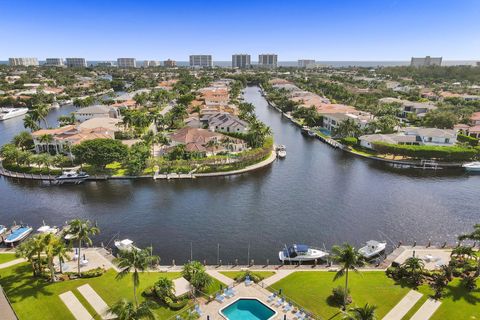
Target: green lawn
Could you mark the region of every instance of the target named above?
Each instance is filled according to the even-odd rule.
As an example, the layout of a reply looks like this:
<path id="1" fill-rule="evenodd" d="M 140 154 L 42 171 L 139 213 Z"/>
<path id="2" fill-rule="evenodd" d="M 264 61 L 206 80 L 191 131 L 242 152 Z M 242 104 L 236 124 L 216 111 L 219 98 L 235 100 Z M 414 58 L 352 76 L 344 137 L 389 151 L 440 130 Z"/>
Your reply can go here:
<path id="1" fill-rule="evenodd" d="M 226 271 L 224 272 L 219 272 L 222 274 L 232 279 L 235 279 L 237 276 L 242 275 L 246 272 L 242 271 Z M 263 277 L 263 279 L 267 278 L 275 274 L 275 272 L 273 271 L 255 271 L 251 273 L 253 273 L 262 277 Z"/>
<path id="2" fill-rule="evenodd" d="M 32 277 L 30 265 L 26 263 L 22 263 L 5 269 L 0 269 L 0 284 L 4 289 L 20 319 L 44 320 L 53 319 L 74 319 L 69 311 L 61 301 L 58 295 L 70 290 L 78 297 L 82 297 L 76 289 L 76 288 L 88 282 L 96 292 L 104 299 L 107 304 L 111 305 L 122 298 L 133 300 L 133 289 L 131 277 L 127 277 L 120 280 L 115 280 L 116 271 L 110 270 L 102 276 L 96 278 L 75 280 L 63 282 L 59 282 L 52 284 Z M 172 279 L 180 277 L 180 273 L 142 273 L 139 291 L 139 299 L 143 300 L 140 294 L 146 287 L 151 285 L 157 281 L 160 277 L 167 277 Z M 162 306 L 158 306 L 155 311 L 159 319 L 167 319 L 176 313 Z M 86 308 L 94 315 L 92 308 L 82 299 Z"/>
<path id="3" fill-rule="evenodd" d="M 17 259 L 16 255 L 13 253 L 1 253 L 0 256 L 0 264 L 11 261 Z"/>
<path id="4" fill-rule="evenodd" d="M 283 293 L 288 297 L 308 310 L 326 319 L 341 319 L 341 315 L 338 307 L 329 305 L 327 298 L 331 293 L 333 288 L 340 285 L 344 286 L 344 277 L 333 282 L 334 272 L 296 272 L 272 285 L 273 288 L 277 290 L 281 288 Z M 398 303 L 409 290 L 408 288 L 397 285 L 382 272 L 349 273 L 349 285 L 353 299 L 353 305 L 357 305 L 362 306 L 366 303 L 377 305 L 377 316 L 381 319 L 392 308 Z"/>

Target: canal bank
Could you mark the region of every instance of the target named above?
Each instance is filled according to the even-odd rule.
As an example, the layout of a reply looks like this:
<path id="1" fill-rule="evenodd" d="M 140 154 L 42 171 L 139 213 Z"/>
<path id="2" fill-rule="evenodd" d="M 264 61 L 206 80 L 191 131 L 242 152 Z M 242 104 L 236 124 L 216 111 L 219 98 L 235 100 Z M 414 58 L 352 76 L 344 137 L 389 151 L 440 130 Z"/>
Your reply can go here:
<path id="1" fill-rule="evenodd" d="M 50 225 L 61 225 L 75 217 L 97 221 L 102 233 L 94 238 L 94 244 L 107 243 L 113 238 L 130 238 L 140 247 L 152 245 L 154 251 L 168 265 L 174 258 L 178 266 L 191 258 L 210 263 L 217 260 L 217 249 L 223 264 L 238 262 L 243 265 L 253 258 L 257 263 L 278 262 L 278 252 L 285 244 L 304 243 L 319 247 L 327 247 L 347 241 L 359 247 L 370 239 L 383 240 L 390 238 L 392 243 L 429 243 L 439 246 L 446 241 L 453 243 L 457 234 L 469 231 L 474 223 L 478 223 L 478 186 L 480 176 L 452 174 L 451 170 L 425 171 L 392 168 L 376 162 L 364 160 L 336 150 L 316 140 L 301 135 L 300 130 L 268 105 L 257 87 L 246 87 L 245 101 L 255 104 L 257 117 L 272 128 L 276 143 L 287 146 L 287 158 L 249 173 L 210 179 L 174 179 L 164 183 L 155 183 L 153 179 L 93 181 L 84 185 L 56 186 L 41 182 L 0 178 L 0 224 L 10 225 L 15 221 L 37 226 L 44 222 Z M 1 145 L 7 142 L 23 127 L 21 119 L 13 119 L 0 124 Z M 48 119 L 53 124 L 57 115 Z"/>

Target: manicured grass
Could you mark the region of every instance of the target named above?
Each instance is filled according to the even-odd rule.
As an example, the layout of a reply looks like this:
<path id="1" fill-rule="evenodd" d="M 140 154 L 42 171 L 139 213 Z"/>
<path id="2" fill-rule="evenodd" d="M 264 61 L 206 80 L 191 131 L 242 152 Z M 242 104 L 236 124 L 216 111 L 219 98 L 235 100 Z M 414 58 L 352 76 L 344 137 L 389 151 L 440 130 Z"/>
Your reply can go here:
<path id="1" fill-rule="evenodd" d="M 234 279 L 238 276 L 242 275 L 246 272 L 240 271 L 226 271 L 224 272 L 219 272 L 222 274 L 232 279 Z M 258 275 L 264 279 L 269 277 L 275 274 L 275 272 L 271 271 L 255 271 L 251 273 Z"/>
<path id="2" fill-rule="evenodd" d="M 0 256 L 0 264 L 11 261 L 17 259 L 16 255 L 13 253 L 1 253 Z"/>
<path id="3" fill-rule="evenodd" d="M 277 290 L 281 288 L 284 295 L 308 310 L 326 319 L 341 319 L 342 315 L 339 312 L 339 307 L 330 305 L 327 300 L 331 293 L 333 288 L 339 286 L 343 286 L 345 278 L 341 278 L 334 282 L 333 279 L 335 272 L 296 272 L 272 285 L 273 288 Z M 396 284 L 386 276 L 384 272 L 365 272 L 357 273 L 349 272 L 349 286 L 353 301 L 352 306 L 356 305 L 362 306 L 366 303 L 372 304 L 377 306 L 377 317 L 381 319 L 392 308 L 397 304 L 410 289 Z"/>
<path id="4" fill-rule="evenodd" d="M 44 280 L 33 278 L 30 266 L 27 262 L 4 269 L 0 269 L 0 284 L 4 289 L 20 319 L 36 320 L 63 319 L 73 319 L 73 316 L 57 295 L 71 290 L 76 296 L 80 296 L 76 288 L 86 283 L 90 284 L 95 291 L 103 298 L 108 305 L 111 305 L 122 298 L 133 300 L 133 286 L 131 278 L 128 276 L 119 280 L 115 280 L 116 272 L 111 269 L 101 277 L 87 279 L 83 279 L 53 283 L 49 283 Z M 142 273 L 140 285 L 138 289 L 138 296 L 140 301 L 145 299 L 140 295 L 144 289 L 149 286 L 154 284 L 160 277 L 166 277 L 172 279 L 180 277 L 180 273 L 155 273 Z M 154 310 L 159 319 L 167 319 L 176 313 L 163 306 L 159 306 Z M 93 309 L 85 302 L 85 307 L 93 314 Z"/>

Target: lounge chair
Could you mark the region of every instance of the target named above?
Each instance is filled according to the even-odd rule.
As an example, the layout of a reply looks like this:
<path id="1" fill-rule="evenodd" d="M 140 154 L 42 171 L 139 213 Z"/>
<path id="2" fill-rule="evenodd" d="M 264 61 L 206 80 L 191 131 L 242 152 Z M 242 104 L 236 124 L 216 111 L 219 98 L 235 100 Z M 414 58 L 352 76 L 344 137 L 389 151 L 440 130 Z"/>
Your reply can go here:
<path id="1" fill-rule="evenodd" d="M 227 298 L 231 298 L 233 295 L 229 292 L 227 288 L 226 287 L 223 291 L 223 296 Z"/>
<path id="2" fill-rule="evenodd" d="M 200 309 L 199 305 L 197 305 L 199 304 L 195 305 L 195 312 L 200 316 L 202 316 L 203 313 Z"/>
<path id="3" fill-rule="evenodd" d="M 273 302 L 276 297 L 276 293 L 271 294 L 267 299 L 267 302 Z"/>
<path id="4" fill-rule="evenodd" d="M 284 302 L 284 299 L 283 298 L 279 298 L 275 304 L 276 307 L 281 307 Z"/>
<path id="5" fill-rule="evenodd" d="M 183 320 L 183 318 L 181 316 L 177 315 L 176 318 L 176 320 Z"/>
<path id="6" fill-rule="evenodd" d="M 252 282 L 249 276 L 246 276 L 245 280 L 245 284 L 246 286 L 250 286 L 252 283 Z"/>
<path id="7" fill-rule="evenodd" d="M 284 306 L 283 310 L 285 313 L 288 312 L 292 309 L 292 305 L 289 303 Z"/>
<path id="8" fill-rule="evenodd" d="M 297 311 L 294 315 L 294 319 L 298 319 L 299 320 L 303 319 L 303 312 L 299 310 L 300 311 Z"/>
<path id="9" fill-rule="evenodd" d="M 236 293 L 236 291 L 235 291 L 233 286 L 231 284 L 228 288 L 228 291 L 232 293 L 233 293 L 234 296 Z"/>
<path id="10" fill-rule="evenodd" d="M 217 301 L 221 303 L 223 303 L 223 302 L 225 299 L 226 298 L 222 295 L 217 294 L 216 298 L 214 299 Z"/>
<path id="11" fill-rule="evenodd" d="M 232 288 L 228 288 L 227 291 L 227 292 L 230 297 L 234 297 L 236 293 Z"/>

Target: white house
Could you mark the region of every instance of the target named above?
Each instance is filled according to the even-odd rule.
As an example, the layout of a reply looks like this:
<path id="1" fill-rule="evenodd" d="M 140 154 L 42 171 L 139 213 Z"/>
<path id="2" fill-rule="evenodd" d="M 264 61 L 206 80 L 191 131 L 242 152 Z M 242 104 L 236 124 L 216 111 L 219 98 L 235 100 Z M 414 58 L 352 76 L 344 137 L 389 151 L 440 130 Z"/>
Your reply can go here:
<path id="1" fill-rule="evenodd" d="M 349 119 L 351 119 L 357 124 L 360 129 L 365 129 L 368 125 L 375 118 L 370 113 L 366 112 L 358 112 L 352 113 L 349 112 L 345 113 L 326 113 L 322 114 L 323 118 L 323 127 L 332 132 L 343 122 Z"/>
<path id="2" fill-rule="evenodd" d="M 384 104 L 397 103 L 401 105 L 401 112 L 399 117 L 403 119 L 408 117 L 408 114 L 414 114 L 419 117 L 423 117 L 428 112 L 437 109 L 437 107 L 434 103 L 430 102 L 416 102 L 388 97 L 390 98 L 383 98 L 378 101 Z"/>
<path id="3" fill-rule="evenodd" d="M 88 107 L 82 108 L 74 112 L 76 119 L 81 122 L 94 118 L 120 118 L 120 112 L 118 108 L 110 106 L 102 105 L 95 105 Z"/>
<path id="4" fill-rule="evenodd" d="M 242 133 L 246 133 L 248 130 L 248 123 L 228 113 L 218 113 L 208 118 L 208 127 L 210 131 L 225 132 Z"/>

